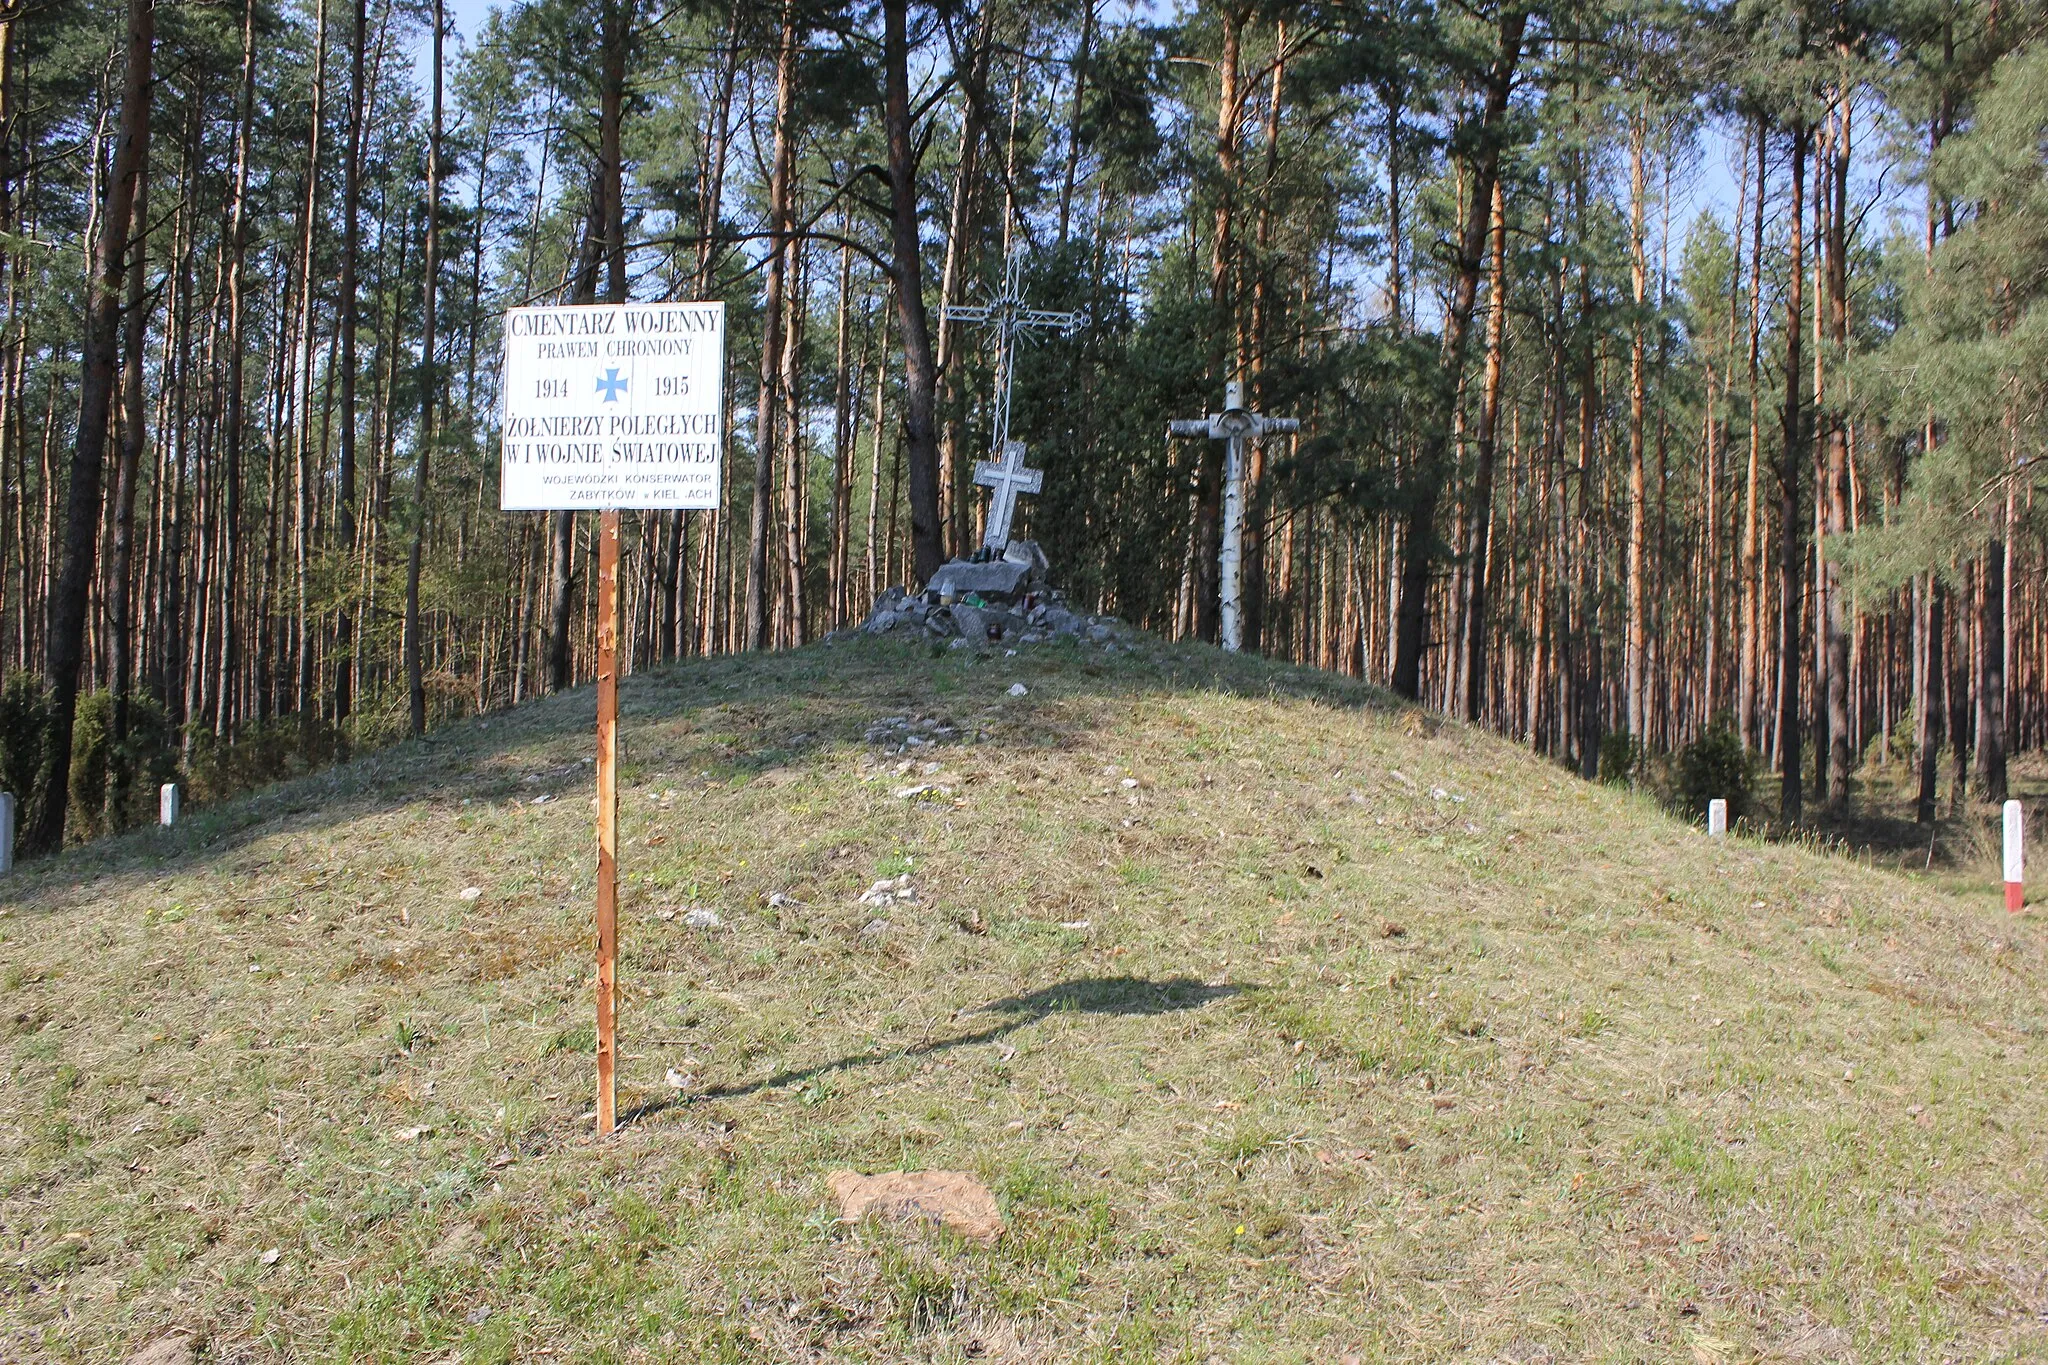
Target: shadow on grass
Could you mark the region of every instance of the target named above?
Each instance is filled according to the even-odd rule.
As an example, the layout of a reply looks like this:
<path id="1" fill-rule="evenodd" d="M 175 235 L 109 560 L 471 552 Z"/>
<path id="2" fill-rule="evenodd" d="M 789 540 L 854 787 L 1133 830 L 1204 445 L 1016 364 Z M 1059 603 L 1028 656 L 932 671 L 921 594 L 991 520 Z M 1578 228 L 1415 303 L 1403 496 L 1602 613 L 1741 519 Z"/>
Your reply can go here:
<path id="1" fill-rule="evenodd" d="M 927 1040 L 892 1051 L 872 1051 L 846 1056 L 808 1068 L 784 1070 L 753 1083 L 720 1085 L 691 1095 L 678 1095 L 648 1102 L 620 1115 L 621 1126 L 649 1118 L 669 1109 L 703 1101 L 737 1098 L 800 1084 L 829 1074 L 993 1041 L 1057 1013 L 1135 1016 L 1155 1015 L 1195 1009 L 1251 988 L 1240 984 L 1210 985 L 1185 976 L 1156 980 L 1128 976 L 1080 978 L 992 1002 L 970 1014 L 1004 1016 L 999 1022 L 948 1037 Z"/>

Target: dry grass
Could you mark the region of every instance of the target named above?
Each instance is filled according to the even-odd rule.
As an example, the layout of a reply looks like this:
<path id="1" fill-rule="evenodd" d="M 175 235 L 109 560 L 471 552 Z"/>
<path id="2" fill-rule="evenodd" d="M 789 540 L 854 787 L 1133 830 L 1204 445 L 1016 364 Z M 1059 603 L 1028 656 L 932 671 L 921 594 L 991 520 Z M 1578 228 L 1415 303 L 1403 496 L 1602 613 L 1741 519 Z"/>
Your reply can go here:
<path id="1" fill-rule="evenodd" d="M 7 882 L 0 975 L 8 1080 L 0 1105 L 0 1358 L 113 1361 L 172 1328 L 193 1332 L 207 1360 L 1115 1361 L 1997 1359 L 2048 1354 L 2044 942 L 2033 921 L 2008 922 L 1989 881 L 1928 883 L 1796 849 L 1708 842 L 1632 795 L 1586 786 L 1494 739 L 1390 709 L 1369 689 L 1193 649 L 1037 650 L 1006 660 L 871 642 L 636 676 L 626 687 L 624 1100 L 642 1111 L 614 1141 L 588 1139 L 589 692 L 457 728 L 154 832 L 91 846 Z M 822 1183 L 830 1169 L 972 1169 L 1000 1195 L 1010 1230 L 995 1248 L 832 1221 Z M 891 715 L 952 724 L 928 752 L 883 754 L 869 727 Z M 909 870 L 920 900 L 880 912 L 855 901 L 873 879 Z M 687 907 L 714 908 L 722 929 L 687 929 Z"/>

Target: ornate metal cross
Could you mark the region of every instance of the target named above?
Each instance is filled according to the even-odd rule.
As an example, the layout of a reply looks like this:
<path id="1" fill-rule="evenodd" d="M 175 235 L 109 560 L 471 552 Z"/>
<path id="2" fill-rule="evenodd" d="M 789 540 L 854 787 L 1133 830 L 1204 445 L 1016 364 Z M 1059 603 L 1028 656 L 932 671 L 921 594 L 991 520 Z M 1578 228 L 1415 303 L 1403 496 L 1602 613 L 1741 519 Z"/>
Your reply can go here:
<path id="1" fill-rule="evenodd" d="M 997 489 L 983 544 L 999 550 L 1006 543 L 1016 491 L 1036 493 L 1042 482 L 1042 471 L 1022 471 L 1023 446 L 1009 438 L 1016 341 L 1029 331 L 1055 331 L 1068 336 L 1088 322 L 1086 313 L 1037 309 L 1026 306 L 1021 289 L 1022 252 L 1013 249 L 1006 262 L 1003 288 L 986 305 L 948 306 L 941 311 L 944 320 L 993 326 L 997 334 L 996 383 L 991 451 L 997 460 L 978 464 L 974 482 Z M 997 485 L 984 478 L 983 472 L 1006 468 L 1011 474 L 1028 473 L 1032 480 L 1029 486 Z"/>

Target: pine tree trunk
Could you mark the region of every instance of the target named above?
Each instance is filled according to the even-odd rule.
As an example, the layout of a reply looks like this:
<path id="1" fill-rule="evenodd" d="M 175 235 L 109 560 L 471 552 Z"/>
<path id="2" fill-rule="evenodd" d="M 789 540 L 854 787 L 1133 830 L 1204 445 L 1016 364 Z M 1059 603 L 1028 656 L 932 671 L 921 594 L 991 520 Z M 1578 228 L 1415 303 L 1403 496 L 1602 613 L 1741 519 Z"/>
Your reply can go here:
<path id="1" fill-rule="evenodd" d="M 238 678 L 241 642 L 237 605 L 241 574 L 242 484 L 246 422 L 244 353 L 246 285 L 248 174 L 254 110 L 254 0 L 245 0 L 239 110 L 237 117 L 233 195 L 228 229 L 227 324 L 225 343 L 228 370 L 223 450 L 223 540 L 219 575 L 221 600 L 218 690 L 214 731 L 223 742 L 233 740 L 238 720 Z"/>
<path id="2" fill-rule="evenodd" d="M 1824 559 L 1825 647 L 1828 663 L 1826 697 L 1828 761 L 1825 797 L 1830 807 L 1839 809 L 1847 802 L 1851 762 L 1850 701 L 1851 665 L 1845 591 L 1838 556 L 1830 553 Z M 1838 357 L 1847 354 L 1847 180 L 1850 156 L 1846 109 L 1838 110 L 1829 154 L 1823 158 L 1820 177 L 1829 205 L 1826 236 L 1826 322 L 1829 345 Z M 1835 399 L 1826 415 L 1825 474 L 1826 535 L 1831 546 L 1849 531 L 1850 460 L 1847 419 L 1841 400 Z"/>
<path id="3" fill-rule="evenodd" d="M 1245 360 L 1239 343 L 1236 310 L 1235 204 L 1239 177 L 1238 125 L 1241 117 L 1240 68 L 1242 28 L 1247 16 L 1243 6 L 1234 0 L 1220 7 L 1221 51 L 1216 67 L 1219 83 L 1215 136 L 1217 183 L 1209 266 L 1213 360 L 1219 388 L 1241 378 Z M 1226 444 L 1209 440 L 1197 447 L 1193 506 L 1193 633 L 1201 640 L 1213 643 L 1219 638 L 1221 525 Z"/>
<path id="4" fill-rule="evenodd" d="M 2001 514 L 2003 524 L 1987 547 L 1983 560 L 1980 626 L 1981 641 L 1978 652 L 1976 767 L 1979 796 L 1986 802 L 2001 803 L 2008 797 L 2007 749 L 2008 583 L 2014 496 L 2009 489 Z"/>
<path id="5" fill-rule="evenodd" d="M 1937 812 L 1937 790 L 1942 729 L 1941 680 L 1947 675 L 1942 646 L 1946 633 L 1944 619 L 1944 588 L 1935 574 L 1925 574 L 1925 607 L 1921 630 L 1923 657 L 1916 672 L 1916 727 L 1915 740 L 1918 774 L 1916 821 L 1922 825 L 1933 825 Z"/>
<path id="6" fill-rule="evenodd" d="M 1080 151 L 1080 131 L 1099 0 L 1083 0 L 1081 27 L 1071 67 L 1074 81 L 1066 137 L 1065 159 L 1058 202 L 1057 244 L 1062 248 L 1067 244 L 1070 235 L 1072 202 L 1076 184 Z"/>
<path id="7" fill-rule="evenodd" d="M 140 459 L 147 437 L 143 374 L 149 313 L 144 293 L 147 253 L 147 230 L 134 233 L 133 257 L 128 266 L 122 369 L 123 418 L 112 512 L 112 532 L 106 593 L 112 654 L 111 668 L 113 700 L 112 735 L 117 750 L 128 740 L 131 684 L 133 679 L 134 632 L 130 609 L 133 601 L 133 518 Z M 147 226 L 147 166 L 137 176 L 132 215 L 135 222 Z M 126 810 L 126 763 L 117 763 L 112 807 L 118 814 Z"/>
<path id="8" fill-rule="evenodd" d="M 872 457 L 870 465 L 864 547 L 865 609 L 870 611 L 881 590 L 881 578 L 889 566 L 886 557 L 878 558 L 878 522 L 881 506 L 881 475 L 886 428 L 885 422 L 890 318 L 893 300 L 886 297 L 877 322 L 878 337 L 874 381 L 874 412 L 872 426 Z"/>
<path id="9" fill-rule="evenodd" d="M 1486 676 L 1487 586 L 1495 458 L 1503 373 L 1508 294 L 1504 187 L 1495 179 L 1491 207 L 1491 274 L 1481 402 L 1475 445 L 1475 463 L 1464 551 L 1466 563 L 1465 598 L 1461 613 L 1465 635 L 1464 690 L 1459 705 L 1463 719 L 1480 722 L 1486 706 Z"/>
<path id="10" fill-rule="evenodd" d="M 414 485 L 413 532 L 407 566 L 403 652 L 408 685 L 410 734 L 423 736 L 427 720 L 421 637 L 420 588 L 431 503 L 431 458 L 438 431 L 436 405 L 442 380 L 437 360 L 437 319 L 443 104 L 443 38 L 445 27 L 443 0 L 434 0 L 431 7 L 430 78 L 430 119 L 427 152 L 427 198 L 422 273 L 422 342 L 419 386 L 421 411 Z"/>
<path id="11" fill-rule="evenodd" d="M 1421 698 L 1421 665 L 1426 644 L 1437 510 L 1448 472 L 1447 450 L 1480 272 L 1483 268 L 1494 181 L 1498 174 L 1505 118 L 1522 52 L 1527 13 L 1507 6 L 1500 13 L 1497 56 L 1489 73 L 1468 192 L 1463 203 L 1456 271 L 1445 321 L 1437 411 L 1430 416 L 1431 428 L 1411 470 L 1403 553 L 1396 657 L 1392 673 L 1392 690 L 1414 701 Z"/>
<path id="12" fill-rule="evenodd" d="M 325 100 L 326 0 L 315 0 L 315 50 L 312 68 L 304 195 L 299 233 L 300 294 L 298 339 L 299 377 L 293 553 L 294 557 L 296 683 L 294 701 L 299 717 L 301 751 L 310 753 L 320 710 L 316 702 L 315 643 L 310 618 L 310 563 L 315 505 L 315 469 L 311 446 L 314 361 L 316 254 L 320 199 L 320 162 Z M 318 456 L 324 465 L 324 442 Z"/>
<path id="13" fill-rule="evenodd" d="M 339 435 L 334 528 L 340 543 L 344 568 L 356 549 L 357 397 L 361 194 L 366 119 L 368 14 L 366 0 L 354 0 L 350 55 L 351 77 L 343 192 L 343 237 L 338 299 L 340 344 Z M 352 656 L 354 649 L 354 609 L 345 595 L 337 617 L 332 651 L 335 724 L 339 743 L 345 752 L 347 741 L 346 723 L 352 713 Z"/>
<path id="14" fill-rule="evenodd" d="M 774 135 L 769 188 L 769 249 L 763 306 L 763 331 L 755 441 L 755 470 L 746 577 L 746 649 L 757 650 L 769 647 L 771 581 L 768 570 L 769 538 L 774 511 L 773 492 L 776 452 L 778 380 L 783 362 L 784 298 L 792 252 L 790 248 L 790 181 L 793 159 L 793 109 L 796 90 L 797 24 L 794 3 L 784 0 L 778 51 Z"/>
<path id="15" fill-rule="evenodd" d="M 1737 719 L 1744 746 L 1753 750 L 1761 747 L 1758 722 L 1763 645 L 1762 630 L 1763 592 L 1759 513 L 1762 455 L 1761 326 L 1764 219 L 1768 184 L 1766 121 L 1756 119 L 1756 191 L 1753 205 L 1748 313 L 1747 381 L 1749 404 L 1749 444 L 1744 496 L 1744 527 L 1741 553 L 1742 635 L 1738 665 Z"/>
<path id="16" fill-rule="evenodd" d="M 712 296 L 715 236 L 721 223 L 725 176 L 730 145 L 730 108 L 738 67 L 741 12 L 739 0 L 735 0 L 728 15 L 720 64 L 707 116 L 706 153 L 702 166 L 694 279 L 696 296 L 706 300 Z M 725 615 L 720 611 L 719 573 L 724 560 L 720 550 L 729 526 L 725 495 L 732 475 L 730 454 L 721 463 L 719 505 L 703 516 L 700 580 L 696 595 L 700 607 L 695 635 L 699 653 L 708 655 L 721 649 L 720 627 Z M 671 582 L 670 592 L 680 598 L 682 584 Z"/>
<path id="17" fill-rule="evenodd" d="M 1639 108 L 1630 122 L 1630 191 L 1629 222 L 1631 298 L 1635 309 L 1630 338 L 1627 585 L 1628 589 L 1624 671 L 1628 733 L 1640 744 L 1647 743 L 1646 657 L 1648 636 L 1647 545 L 1647 508 L 1645 462 L 1645 414 L 1647 391 L 1646 317 L 1647 287 L 1645 142 L 1648 134 L 1646 109 Z"/>
<path id="18" fill-rule="evenodd" d="M 957 347 L 960 331 L 946 313 L 965 298 L 969 252 L 974 236 L 974 212 L 981 183 L 979 167 L 987 109 L 986 81 L 997 7 L 984 5 L 966 72 L 962 80 L 963 102 L 958 156 L 952 183 L 947 235 L 940 287 L 941 310 L 937 328 L 936 361 L 939 389 L 936 401 L 939 414 L 939 515 L 956 544 L 969 542 L 967 523 L 971 500 L 960 486 L 961 367 Z"/>
<path id="19" fill-rule="evenodd" d="M 841 245 L 835 304 L 834 433 L 830 482 L 831 490 L 830 535 L 827 553 L 827 628 L 836 630 L 846 623 L 847 518 L 851 488 L 849 468 L 857 419 L 859 358 L 851 353 L 851 247 Z M 842 232 L 847 228 L 847 218 L 842 214 Z"/>
<path id="20" fill-rule="evenodd" d="M 1781 430 L 1779 579 L 1781 596 L 1778 641 L 1777 745 L 1780 773 L 1780 819 L 1787 825 L 1799 822 L 1802 812 L 1802 747 L 1799 709 L 1801 576 L 1805 550 L 1799 490 L 1804 428 L 1801 398 L 1805 274 L 1803 216 L 1806 159 L 1813 133 L 1802 123 L 1791 128 L 1790 164 L 1789 266 L 1786 278 L 1785 373 Z"/>
<path id="21" fill-rule="evenodd" d="M 905 380 L 904 427 L 915 579 L 926 582 L 944 561 L 945 553 L 938 501 L 937 448 L 934 420 L 935 374 L 927 313 L 923 298 L 916 150 L 910 103 L 907 0 L 883 0 L 885 89 L 884 117 L 891 202 L 891 244 L 899 323 L 903 339 Z"/>
<path id="22" fill-rule="evenodd" d="M 560 509 L 551 514 L 551 550 L 549 575 L 550 629 L 548 652 L 548 690 L 556 693 L 572 686 L 571 630 L 574 603 L 573 562 L 575 543 L 575 513 Z M 573 301 L 584 305 L 596 301 L 598 274 L 603 263 L 605 198 L 600 175 L 594 175 L 589 194 L 582 242 L 574 272 Z"/>
<path id="23" fill-rule="evenodd" d="M 147 163 L 155 19 L 152 0 L 130 0 L 127 8 L 126 59 L 118 137 L 100 206 L 79 387 L 80 406 L 66 508 L 63 560 L 51 594 L 46 662 L 51 718 L 37 810 L 22 832 L 21 845 L 29 853 L 55 852 L 63 843 L 69 795 L 68 769 L 98 537 L 105 450 L 115 379 L 118 332 L 134 199 Z"/>
<path id="24" fill-rule="evenodd" d="M 1254 376 L 1262 381 L 1270 345 L 1272 295 L 1269 260 L 1274 219 L 1273 204 L 1280 164 L 1280 114 L 1287 53 L 1287 25 L 1284 18 L 1275 22 L 1275 48 L 1264 125 L 1265 158 L 1255 235 L 1257 266 L 1253 284 L 1250 360 Z M 1258 653 L 1263 647 L 1267 594 L 1265 535 L 1268 513 L 1266 485 L 1269 460 L 1265 442 L 1252 442 L 1246 453 L 1244 476 L 1244 517 L 1241 557 L 1243 579 L 1240 596 L 1242 648 Z M 1255 392 L 1262 408 L 1269 402 L 1262 383 Z M 1361 615 L 1367 610 L 1361 598 Z"/>
<path id="25" fill-rule="evenodd" d="M 808 261 L 801 241 L 792 237 L 789 247 L 790 273 L 779 380 L 784 412 L 783 467 L 782 471 L 784 595 L 787 626 L 783 643 L 789 647 L 801 646 L 808 638 L 806 586 L 808 527 L 801 360 L 808 300 Z"/>

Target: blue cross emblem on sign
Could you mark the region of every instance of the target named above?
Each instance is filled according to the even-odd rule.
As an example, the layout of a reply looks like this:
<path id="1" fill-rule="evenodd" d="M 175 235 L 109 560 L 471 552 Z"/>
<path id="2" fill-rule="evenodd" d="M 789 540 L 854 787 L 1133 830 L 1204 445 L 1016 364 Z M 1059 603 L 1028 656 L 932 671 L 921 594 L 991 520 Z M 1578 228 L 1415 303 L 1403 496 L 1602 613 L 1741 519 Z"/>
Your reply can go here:
<path id="1" fill-rule="evenodd" d="M 608 368 L 606 375 L 597 379 L 596 388 L 604 393 L 604 402 L 614 402 L 618 400 L 619 394 L 627 389 L 629 381 L 620 377 L 617 368 Z"/>

